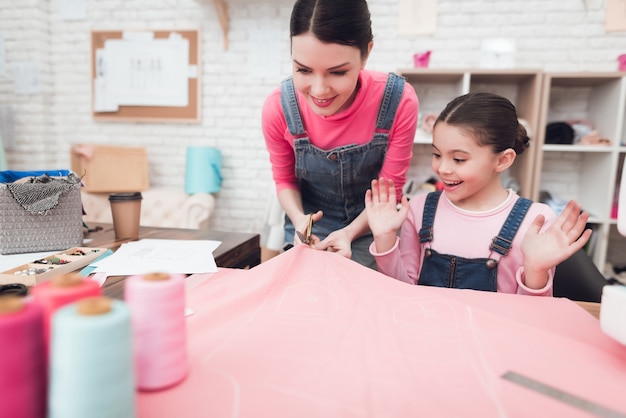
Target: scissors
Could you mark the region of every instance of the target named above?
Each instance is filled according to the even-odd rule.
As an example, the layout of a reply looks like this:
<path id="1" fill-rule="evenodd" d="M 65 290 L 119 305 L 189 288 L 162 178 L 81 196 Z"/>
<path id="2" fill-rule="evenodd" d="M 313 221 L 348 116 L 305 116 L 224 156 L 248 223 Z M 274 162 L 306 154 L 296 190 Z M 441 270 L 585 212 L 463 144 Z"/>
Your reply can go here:
<path id="1" fill-rule="evenodd" d="M 28 290 L 27 286 L 21 283 L 12 283 L 8 284 L 0 285 L 0 295 L 26 296 L 28 294 Z"/>
<path id="2" fill-rule="evenodd" d="M 313 220 L 313 213 L 309 214 L 309 219 L 307 227 L 305 230 L 304 234 L 299 231 L 296 231 L 296 233 L 301 242 L 302 242 L 307 245 L 311 245 L 311 239 Z"/>

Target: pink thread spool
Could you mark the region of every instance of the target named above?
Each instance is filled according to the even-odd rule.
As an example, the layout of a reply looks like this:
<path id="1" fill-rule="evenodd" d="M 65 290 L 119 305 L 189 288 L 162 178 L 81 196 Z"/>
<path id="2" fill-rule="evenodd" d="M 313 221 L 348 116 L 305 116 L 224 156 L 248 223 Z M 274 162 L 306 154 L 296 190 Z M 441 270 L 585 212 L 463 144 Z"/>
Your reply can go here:
<path id="1" fill-rule="evenodd" d="M 131 317 L 133 352 L 137 388 L 146 391 L 163 389 L 181 382 L 188 375 L 188 367 L 185 307 L 185 288 L 183 275 L 172 275 L 164 273 L 130 276 L 125 283 L 125 299 L 130 309 Z"/>
<path id="2" fill-rule="evenodd" d="M 417 68 L 427 68 L 429 65 L 429 61 L 431 53 L 431 51 L 427 51 L 423 52 L 417 53 L 413 55 L 414 63 L 414 67 Z"/>
<path id="3" fill-rule="evenodd" d="M 93 280 L 84 278 L 77 273 L 70 273 L 57 276 L 50 281 L 34 287 L 30 290 L 33 296 L 43 307 L 44 317 L 44 340 L 48 348 L 50 344 L 50 329 L 52 316 L 56 310 L 66 305 L 87 297 L 97 296 L 101 296 L 102 292 L 97 282 Z"/>
<path id="4" fill-rule="evenodd" d="M 626 71 L 626 54 L 621 54 L 623 55 L 618 56 L 618 67 L 619 71 Z"/>
<path id="5" fill-rule="evenodd" d="M 0 346 L 2 350 L 0 357 L 0 416 L 15 418 L 46 418 L 46 388 L 47 376 L 46 357 L 44 347 L 43 320 L 43 314 L 41 306 L 35 301 L 13 296 L 3 296 L 0 300 Z"/>

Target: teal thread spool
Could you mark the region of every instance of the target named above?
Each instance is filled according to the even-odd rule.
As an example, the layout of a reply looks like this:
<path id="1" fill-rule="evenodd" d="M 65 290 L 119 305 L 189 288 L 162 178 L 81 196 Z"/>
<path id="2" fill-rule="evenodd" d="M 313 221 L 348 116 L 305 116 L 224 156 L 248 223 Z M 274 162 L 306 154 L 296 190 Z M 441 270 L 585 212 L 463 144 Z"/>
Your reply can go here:
<path id="1" fill-rule="evenodd" d="M 89 297 L 61 308 L 53 315 L 51 333 L 49 412 L 48 418 L 135 418 L 135 388 L 131 336 L 130 311 L 124 302 L 103 297 Z"/>
<path id="2" fill-rule="evenodd" d="M 221 151 L 216 148 L 200 146 L 187 147 L 186 160 L 185 185 L 185 190 L 187 194 L 202 193 L 216 193 L 221 189 L 222 181 L 221 171 L 222 161 Z"/>

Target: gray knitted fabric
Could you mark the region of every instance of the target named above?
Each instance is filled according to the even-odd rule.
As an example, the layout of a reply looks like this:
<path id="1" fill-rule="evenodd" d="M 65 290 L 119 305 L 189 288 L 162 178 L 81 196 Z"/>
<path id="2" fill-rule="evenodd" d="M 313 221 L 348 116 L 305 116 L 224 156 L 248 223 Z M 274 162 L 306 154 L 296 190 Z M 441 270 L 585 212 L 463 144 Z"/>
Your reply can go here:
<path id="1" fill-rule="evenodd" d="M 7 187 L 15 199 L 24 209 L 33 214 L 43 215 L 58 205 L 60 195 L 69 190 L 82 180 L 74 173 L 70 173 L 67 177 L 51 177 L 46 174 L 36 177 L 29 178 L 26 182 L 18 182 L 8 183 Z"/>

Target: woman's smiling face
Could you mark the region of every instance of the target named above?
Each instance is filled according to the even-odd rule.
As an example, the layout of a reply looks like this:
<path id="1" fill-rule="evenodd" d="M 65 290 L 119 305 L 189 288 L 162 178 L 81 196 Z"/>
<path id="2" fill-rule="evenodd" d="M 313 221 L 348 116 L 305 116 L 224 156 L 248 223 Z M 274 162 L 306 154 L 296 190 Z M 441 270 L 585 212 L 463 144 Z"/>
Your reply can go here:
<path id="1" fill-rule="evenodd" d="M 365 67 L 366 59 L 362 58 L 359 48 L 333 43 L 323 43 L 310 33 L 300 35 L 293 36 L 291 40 L 292 48 L 293 79 L 295 88 L 304 96 L 315 113 L 321 116 L 331 116 L 348 108 L 352 103 L 356 94 L 359 71 Z"/>

